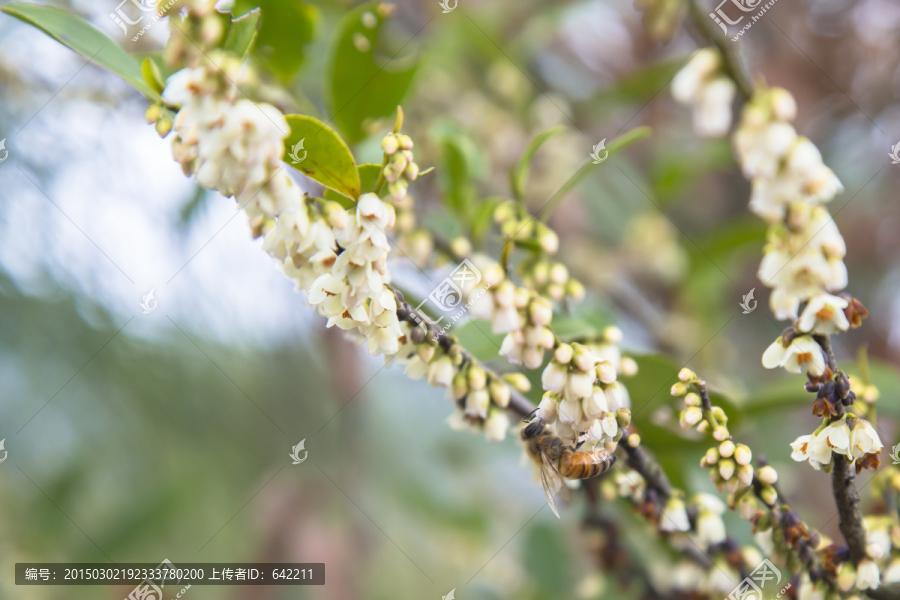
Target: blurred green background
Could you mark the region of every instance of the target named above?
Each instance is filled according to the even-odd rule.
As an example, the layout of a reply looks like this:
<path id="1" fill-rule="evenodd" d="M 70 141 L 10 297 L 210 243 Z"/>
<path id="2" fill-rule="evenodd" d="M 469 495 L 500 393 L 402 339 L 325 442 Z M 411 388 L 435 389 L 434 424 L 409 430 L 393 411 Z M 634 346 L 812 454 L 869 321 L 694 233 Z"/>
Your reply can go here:
<path id="1" fill-rule="evenodd" d="M 278 561 L 326 563 L 326 587 L 192 587 L 186 597 L 247 599 L 439 598 L 455 587 L 460 598 L 642 597 L 643 587 L 620 588 L 613 573 L 598 573 L 580 499 L 554 519 L 513 435 L 500 445 L 445 426 L 451 407 L 440 391 L 404 377 L 400 367 L 366 356 L 322 323 L 249 236 L 249 228 L 230 200 L 197 190 L 171 159 L 169 144 L 142 123 L 145 102 L 131 88 L 34 29 L 2 14 L 0 28 L 0 131 L 10 155 L 0 166 L 0 364 L 3 376 L 0 434 L 10 455 L 0 466 L 0 598 L 123 598 L 130 587 L 14 587 L 13 563 L 31 561 L 131 562 Z M 759 355 L 781 330 L 766 311 L 767 292 L 754 276 L 764 242 L 764 226 L 745 211 L 750 189 L 735 166 L 727 141 L 700 140 L 692 132 L 689 113 L 670 99 L 666 84 L 696 47 L 689 28 L 664 46 L 650 42 L 630 1 L 525 2 L 464 0 L 446 15 L 433 0 L 398 2 L 395 16 L 376 32 L 374 60 L 363 61 L 351 49 L 360 9 L 350 2 L 239 1 L 235 13 L 260 5 L 263 23 L 251 61 L 260 70 L 260 91 L 283 110 L 328 118 L 352 144 L 358 163 L 379 161 L 381 139 L 396 103 L 402 101 L 418 164 L 439 169 L 413 186 L 421 221 L 449 236 L 509 190 L 508 173 L 531 137 L 554 125 L 566 127 L 537 153 L 524 197 L 536 211 L 585 159 L 592 145 L 639 125 L 653 126 L 653 136 L 597 170 L 568 195 L 550 220 L 562 239 L 561 258 L 590 289 L 587 300 L 553 322 L 561 330 L 583 333 L 617 323 L 642 370 L 627 382 L 641 435 L 677 483 L 697 492 L 712 488 L 697 463 L 706 445 L 681 436 L 668 387 L 682 364 L 695 369 L 719 392 L 738 428 L 733 432 L 778 466 L 786 492 L 809 524 L 837 537 L 829 479 L 789 460 L 789 442 L 816 426 L 798 379 L 762 370 Z M 885 445 L 895 442 L 900 352 L 900 211 L 896 203 L 898 177 L 885 156 L 900 134 L 900 58 L 890 50 L 900 32 L 900 15 L 877 0 L 778 3 L 739 43 L 751 71 L 793 91 L 801 108 L 798 129 L 817 144 L 848 190 L 829 206 L 848 244 L 849 291 L 870 308 L 864 327 L 837 338 L 838 362 L 853 373 L 857 347 L 868 346 Z M 163 19 L 135 44 L 108 18 L 115 1 L 54 2 L 89 20 L 132 53 L 156 52 L 164 43 L 169 24 Z M 672 559 L 622 503 L 597 509 L 622 527 L 623 543 L 650 572 Z M 469 325 L 456 333 L 481 358 L 495 357 L 497 347 Z M 426 284 L 402 255 L 391 268 L 414 288 Z M 761 310 L 743 316 L 737 304 L 754 287 Z M 730 531 L 744 542 L 751 538 L 749 525 L 730 514 Z M 309 460 L 292 466 L 288 453 L 304 439 Z M 138 305 L 151 288 L 160 304 L 148 315 Z M 496 256 L 498 237 L 475 235 Z"/>

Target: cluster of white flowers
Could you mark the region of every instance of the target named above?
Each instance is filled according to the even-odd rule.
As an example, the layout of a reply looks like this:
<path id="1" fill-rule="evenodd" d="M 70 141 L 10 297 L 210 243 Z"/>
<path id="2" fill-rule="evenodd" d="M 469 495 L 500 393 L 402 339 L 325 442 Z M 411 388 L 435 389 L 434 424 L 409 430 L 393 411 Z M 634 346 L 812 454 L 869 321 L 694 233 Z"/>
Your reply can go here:
<path id="1" fill-rule="evenodd" d="M 285 138 L 291 130 L 280 111 L 271 105 L 235 99 L 236 94 L 229 68 L 236 77 L 237 60 L 223 54 L 218 67 L 206 65 L 185 69 L 171 76 L 163 96 L 168 103 L 181 106 L 174 120 L 173 154 L 186 173 L 193 173 L 201 185 L 235 198 L 248 215 L 254 235 L 265 234 L 264 247 L 308 295 L 308 300 L 331 325 L 359 334 L 373 354 L 394 354 L 399 350 L 401 334 L 393 292 L 385 286 L 389 281 L 386 263 L 390 248 L 387 234 L 395 223 L 394 209 L 372 193 L 361 196 L 354 209 L 345 209 L 335 202 L 325 202 L 321 211 L 312 206 L 288 174 L 282 161 Z"/>
<path id="2" fill-rule="evenodd" d="M 732 120 L 732 104 L 736 88 L 731 78 L 723 72 L 723 64 L 719 51 L 710 47 L 699 50 L 688 64 L 676 75 L 672 82 L 672 95 L 676 101 L 693 106 L 693 116 L 694 128 L 697 134 L 706 137 L 720 137 L 728 133 Z"/>
<path id="3" fill-rule="evenodd" d="M 773 289 L 770 299 L 771 309 L 778 319 L 797 319 L 801 302 L 807 302 L 799 331 L 825 333 L 847 329 L 849 325 L 841 313 L 847 302 L 827 293 L 842 290 L 847 284 L 847 270 L 843 261 L 847 246 L 824 205 L 844 189 L 834 172 L 823 163 L 821 153 L 811 141 L 798 135 L 790 123 L 796 116 L 797 106 L 789 92 L 780 88 L 761 88 L 743 109 L 741 122 L 734 135 L 735 150 L 744 174 L 752 183 L 751 210 L 770 224 L 765 254 L 758 273 L 760 280 Z"/>
<path id="4" fill-rule="evenodd" d="M 539 406 L 538 416 L 547 423 L 553 424 L 557 434 L 565 440 L 577 443 L 603 444 L 612 452 L 630 422 L 630 399 L 626 388 L 618 382 L 616 368 L 606 360 L 602 361 L 586 346 L 577 343 L 571 344 L 561 343 L 555 348 L 553 360 L 546 367 L 542 375 L 542 385 L 546 391 Z"/>
<path id="5" fill-rule="evenodd" d="M 884 447 L 875 428 L 868 421 L 850 416 L 845 416 L 827 424 L 812 434 L 798 437 L 791 445 L 793 451 L 791 456 L 796 461 L 807 461 L 817 470 L 826 467 L 829 471 L 833 453 L 844 455 L 852 463 L 865 459 L 867 455 L 877 456 Z M 857 472 L 861 468 L 857 464 Z"/>

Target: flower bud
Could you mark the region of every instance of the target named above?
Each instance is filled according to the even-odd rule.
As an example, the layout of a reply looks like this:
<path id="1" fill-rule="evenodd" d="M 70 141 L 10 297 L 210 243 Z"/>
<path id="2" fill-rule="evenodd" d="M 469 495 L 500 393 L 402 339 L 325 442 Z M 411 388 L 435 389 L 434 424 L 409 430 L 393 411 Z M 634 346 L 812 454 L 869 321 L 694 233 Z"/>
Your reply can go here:
<path id="1" fill-rule="evenodd" d="M 700 406 L 701 400 L 698 394 L 694 392 L 690 392 L 684 397 L 684 401 L 687 406 Z"/>
<path id="2" fill-rule="evenodd" d="M 640 437 L 638 433 L 633 433 L 627 438 L 627 442 L 630 447 L 635 448 L 640 445 Z"/>
<path id="3" fill-rule="evenodd" d="M 556 233 L 549 228 L 543 227 L 539 234 L 538 242 L 545 253 L 552 254 L 556 253 L 559 247 L 559 239 Z"/>
<path id="4" fill-rule="evenodd" d="M 411 150 L 413 147 L 413 143 L 412 139 L 408 136 L 403 134 L 396 134 L 396 138 L 399 144 L 399 147 L 404 150 Z"/>
<path id="5" fill-rule="evenodd" d="M 602 361 L 597 365 L 596 370 L 597 376 L 602 383 L 607 384 L 611 384 L 617 380 L 617 375 L 614 367 L 607 361 Z"/>
<path id="6" fill-rule="evenodd" d="M 553 312 L 553 307 L 549 301 L 542 297 L 538 296 L 531 300 L 529 307 L 529 312 L 530 320 L 537 325 L 545 326 L 551 323 Z"/>
<path id="7" fill-rule="evenodd" d="M 466 377 L 464 373 L 460 372 L 453 377 L 452 384 L 452 389 L 453 397 L 458 400 L 464 397 L 468 392 L 468 387 L 466 381 Z"/>
<path id="8" fill-rule="evenodd" d="M 752 452 L 749 447 L 743 444 L 738 444 L 735 449 L 734 453 L 735 461 L 740 465 L 747 465 L 751 462 L 752 458 Z"/>
<path id="9" fill-rule="evenodd" d="M 487 390 L 482 389 L 480 390 L 470 391 L 466 397 L 465 408 L 465 414 L 469 416 L 474 416 L 484 419 L 487 417 L 487 413 L 490 402 L 490 397 Z"/>
<path id="10" fill-rule="evenodd" d="M 696 407 L 689 407 L 681 413 L 680 418 L 682 429 L 697 424 L 702 418 L 702 411 Z"/>
<path id="11" fill-rule="evenodd" d="M 417 347 L 417 353 L 421 361 L 426 364 L 430 362 L 433 357 L 435 353 L 435 346 L 428 344 L 423 344 Z M 418 327 L 417 329 L 421 331 Z"/>
<path id="12" fill-rule="evenodd" d="M 755 515 L 757 507 L 756 498 L 751 494 L 745 494 L 738 503 L 738 510 L 742 518 L 749 520 Z"/>
<path id="13" fill-rule="evenodd" d="M 157 104 L 152 104 L 146 109 L 145 114 L 145 119 L 147 124 L 151 124 L 156 122 L 159 117 L 161 113 L 161 106 Z"/>
<path id="14" fill-rule="evenodd" d="M 457 237 L 451 240 L 450 245 L 451 250 L 456 257 L 461 258 L 468 256 L 472 251 L 471 243 L 464 237 Z"/>
<path id="15" fill-rule="evenodd" d="M 624 428 L 628 427 L 631 423 L 632 416 L 630 410 L 626 408 L 619 408 L 616 412 L 616 420 L 620 428 Z"/>
<path id="16" fill-rule="evenodd" d="M 748 486 L 752 484 L 754 475 L 753 467 L 750 465 L 740 465 L 737 470 L 737 477 L 738 481 L 745 486 Z"/>
<path id="17" fill-rule="evenodd" d="M 156 131 L 160 137 L 164 137 L 172 130 L 173 123 L 172 119 L 165 114 L 162 114 L 156 122 Z"/>
<path id="18" fill-rule="evenodd" d="M 503 378 L 514 388 L 520 392 L 528 392 L 531 388 L 530 380 L 522 373 L 509 373 L 503 375 Z"/>
<path id="19" fill-rule="evenodd" d="M 723 457 L 731 457 L 735 452 L 736 447 L 734 443 L 730 440 L 726 440 L 719 445 L 719 454 Z"/>
<path id="20" fill-rule="evenodd" d="M 769 506 L 774 506 L 777 501 L 778 495 L 776 490 L 770 485 L 764 485 L 760 491 L 760 496 L 765 503 Z"/>
<path id="21" fill-rule="evenodd" d="M 484 429 L 485 437 L 488 442 L 499 442 L 505 440 L 506 433 L 510 426 L 510 420 L 507 411 L 491 409 L 488 417 L 484 424 Z"/>
<path id="22" fill-rule="evenodd" d="M 714 447 L 712 447 L 707 450 L 704 460 L 706 461 L 706 465 L 701 466 L 709 466 L 713 465 L 717 463 L 720 457 L 718 450 Z"/>
<path id="23" fill-rule="evenodd" d="M 405 197 L 407 192 L 407 185 L 406 181 L 397 179 L 399 180 L 393 182 L 389 184 L 389 190 L 393 199 L 398 202 L 402 201 Z"/>
<path id="24" fill-rule="evenodd" d="M 467 381 L 470 388 L 474 390 L 482 390 L 486 385 L 486 374 L 483 368 L 473 364 L 468 370 L 467 375 Z"/>
<path id="25" fill-rule="evenodd" d="M 735 469 L 735 464 L 733 460 L 729 459 L 721 459 L 718 463 L 718 469 L 720 474 L 724 480 L 728 480 L 734 475 Z"/>
<path id="26" fill-rule="evenodd" d="M 768 485 L 772 485 L 777 482 L 778 477 L 777 472 L 772 466 L 766 465 L 768 466 L 761 467 L 758 471 L 758 476 L 761 482 Z"/>
<path id="27" fill-rule="evenodd" d="M 509 385 L 499 378 L 492 378 L 489 385 L 489 390 L 491 398 L 496 405 L 503 408 L 507 407 L 509 405 L 511 393 L 509 387 Z"/>
<path id="28" fill-rule="evenodd" d="M 728 419 L 724 411 L 721 407 L 715 406 L 712 408 L 712 412 L 716 419 L 718 423 L 723 424 L 727 424 Z"/>
<path id="29" fill-rule="evenodd" d="M 607 326 L 604 330 L 603 335 L 605 340 L 610 343 L 616 344 L 622 341 L 623 336 L 622 332 L 618 327 L 614 326 Z"/>
<path id="30" fill-rule="evenodd" d="M 690 369 L 686 368 L 682 368 L 678 374 L 678 379 L 683 382 L 687 382 L 694 379 L 695 375 Z"/>
<path id="31" fill-rule="evenodd" d="M 554 263 L 550 270 L 550 280 L 554 283 L 561 285 L 565 284 L 569 277 L 567 268 L 561 263 Z"/>
<path id="32" fill-rule="evenodd" d="M 405 169 L 404 173 L 407 179 L 414 182 L 417 178 L 419 171 L 418 165 L 414 162 L 410 162 Z"/>
<path id="33" fill-rule="evenodd" d="M 540 367 L 543 361 L 543 351 L 541 347 L 526 346 L 523 353 L 523 363 L 527 369 L 536 369 Z"/>
<path id="34" fill-rule="evenodd" d="M 395 153 L 399 148 L 399 143 L 395 134 L 393 133 L 388 133 L 383 140 L 381 144 L 382 149 L 386 154 L 391 155 Z"/>
<path id="35" fill-rule="evenodd" d="M 544 327 L 542 331 L 542 335 L 541 346 L 545 349 L 549 350 L 552 349 L 555 343 L 555 337 L 551 329 Z"/>
<path id="36" fill-rule="evenodd" d="M 687 393 L 687 389 L 686 385 L 682 382 L 677 382 L 673 384 L 670 391 L 671 395 L 677 397 L 685 395 Z"/>
<path id="37" fill-rule="evenodd" d="M 563 365 L 568 364 L 572 360 L 574 353 L 572 348 L 569 344 L 563 343 L 556 348 L 554 355 L 554 359 L 559 363 Z"/>
<path id="38" fill-rule="evenodd" d="M 585 297 L 585 289 L 584 285 L 574 278 L 570 278 L 565 285 L 565 293 L 575 301 L 580 302 Z"/>
<path id="39" fill-rule="evenodd" d="M 575 367 L 584 372 L 592 371 L 594 369 L 596 360 L 592 353 L 583 346 L 578 345 L 577 347 L 573 347 L 574 353 L 573 360 Z"/>
<path id="40" fill-rule="evenodd" d="M 328 200 L 324 202 L 322 206 L 322 214 L 329 226 L 335 229 L 342 229 L 347 226 L 349 219 L 349 214 L 338 202 Z"/>

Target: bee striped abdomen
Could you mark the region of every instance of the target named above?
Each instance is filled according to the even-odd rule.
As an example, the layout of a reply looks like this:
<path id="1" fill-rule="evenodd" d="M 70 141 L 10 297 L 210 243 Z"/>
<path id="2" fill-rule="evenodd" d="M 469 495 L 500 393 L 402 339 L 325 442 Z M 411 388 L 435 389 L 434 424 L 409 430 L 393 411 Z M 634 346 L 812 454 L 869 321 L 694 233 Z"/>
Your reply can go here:
<path id="1" fill-rule="evenodd" d="M 566 452 L 561 456 L 559 466 L 560 474 L 567 479 L 587 479 L 601 474 L 608 470 L 615 461 L 615 456 L 604 450 L 593 450 L 595 451 L 575 452 Z"/>

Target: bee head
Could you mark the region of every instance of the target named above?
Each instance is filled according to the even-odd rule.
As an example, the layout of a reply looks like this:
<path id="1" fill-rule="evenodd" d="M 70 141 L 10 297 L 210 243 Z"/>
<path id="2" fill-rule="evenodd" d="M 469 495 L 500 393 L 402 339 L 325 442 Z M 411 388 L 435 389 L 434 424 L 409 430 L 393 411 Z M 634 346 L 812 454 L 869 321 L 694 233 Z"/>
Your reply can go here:
<path id="1" fill-rule="evenodd" d="M 545 425 L 543 420 L 534 413 L 538 412 L 536 410 L 522 420 L 528 425 L 522 430 L 522 437 L 525 439 L 536 437 L 544 431 Z"/>

